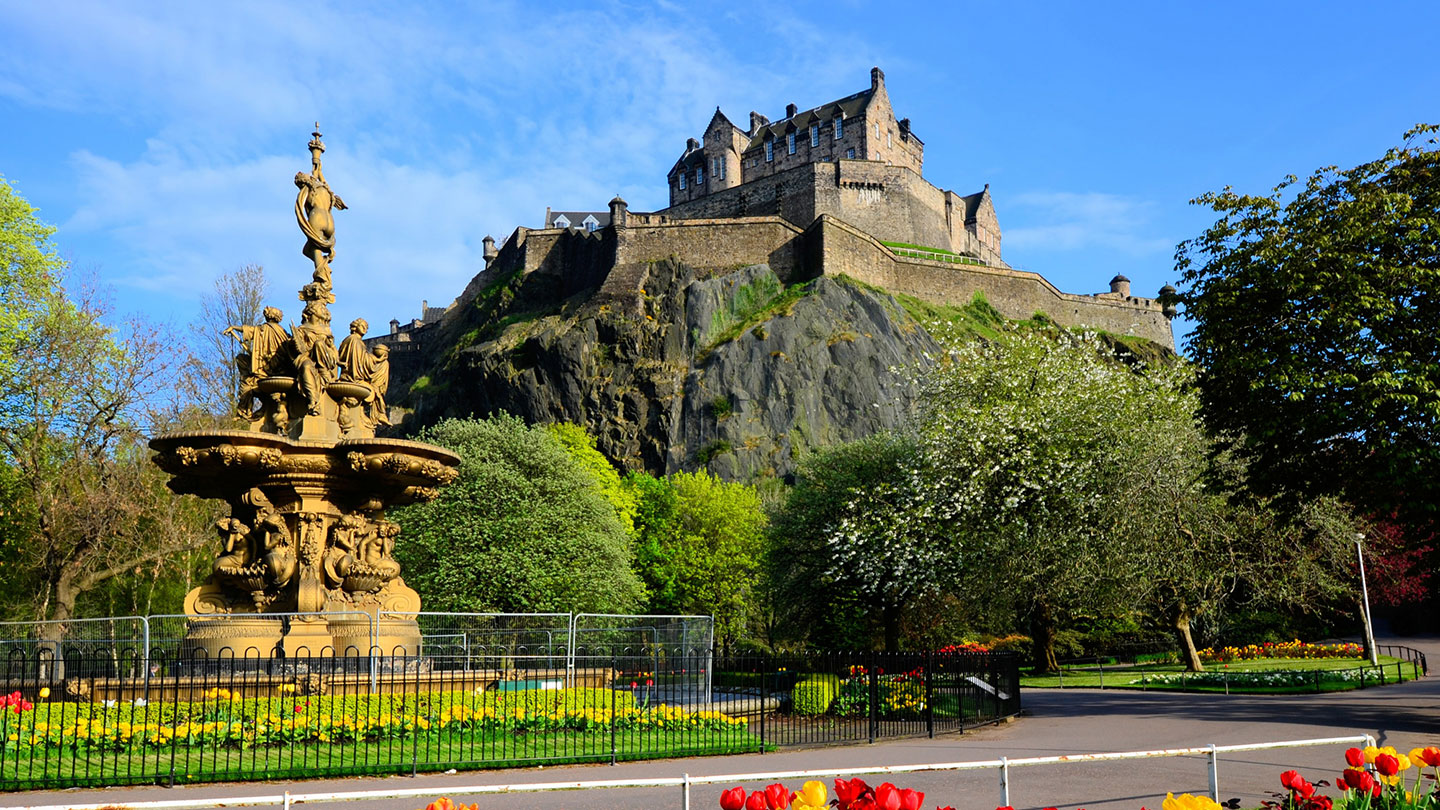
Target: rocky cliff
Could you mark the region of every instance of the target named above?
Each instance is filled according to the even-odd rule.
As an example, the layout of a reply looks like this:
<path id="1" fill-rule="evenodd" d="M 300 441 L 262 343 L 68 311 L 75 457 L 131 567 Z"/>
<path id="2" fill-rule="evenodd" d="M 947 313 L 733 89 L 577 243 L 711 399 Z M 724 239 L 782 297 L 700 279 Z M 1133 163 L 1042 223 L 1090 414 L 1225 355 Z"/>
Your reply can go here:
<path id="1" fill-rule="evenodd" d="M 424 424 L 446 416 L 486 415 L 503 409 L 530 421 L 568 421 L 588 426 L 605 455 L 625 466 L 660 473 L 705 469 L 732 481 L 790 475 L 806 450 L 854 439 L 897 425 L 913 404 L 912 374 L 933 362 L 937 344 L 889 294 L 844 279 L 823 277 L 785 287 L 766 264 L 704 275 L 674 259 L 629 269 L 640 275 L 638 300 L 608 300 L 593 288 L 554 304 L 553 285 L 518 273 L 492 280 L 430 344 L 420 377 L 398 381 L 396 403 L 414 410 L 407 423 Z"/>

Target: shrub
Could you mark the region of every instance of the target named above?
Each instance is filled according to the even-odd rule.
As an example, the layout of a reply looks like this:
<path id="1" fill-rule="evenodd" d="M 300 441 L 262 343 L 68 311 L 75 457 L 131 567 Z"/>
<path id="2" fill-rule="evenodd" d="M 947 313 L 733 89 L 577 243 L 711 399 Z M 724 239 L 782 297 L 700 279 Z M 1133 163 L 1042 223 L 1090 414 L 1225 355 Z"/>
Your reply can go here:
<path id="1" fill-rule="evenodd" d="M 797 683 L 792 692 L 792 702 L 794 713 L 804 715 L 823 715 L 830 707 L 839 692 L 840 680 L 839 676 L 828 674 L 815 674 Z"/>

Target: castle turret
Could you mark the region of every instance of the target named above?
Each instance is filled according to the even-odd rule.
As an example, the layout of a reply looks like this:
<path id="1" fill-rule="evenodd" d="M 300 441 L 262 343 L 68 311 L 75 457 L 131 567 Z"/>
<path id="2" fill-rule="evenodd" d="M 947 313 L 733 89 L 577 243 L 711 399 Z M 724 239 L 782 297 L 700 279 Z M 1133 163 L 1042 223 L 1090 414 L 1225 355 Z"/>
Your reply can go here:
<path id="1" fill-rule="evenodd" d="M 1169 319 L 1173 319 L 1178 315 L 1178 311 L 1176 303 L 1177 289 L 1169 284 L 1165 284 L 1159 291 L 1158 297 L 1162 307 L 1162 313 Z"/>
<path id="2" fill-rule="evenodd" d="M 482 255 L 487 269 L 498 255 L 498 251 L 495 246 L 495 242 L 492 236 L 486 235 L 482 241 L 483 249 Z M 549 209 L 547 207 L 547 214 Z"/>
<path id="3" fill-rule="evenodd" d="M 1125 297 L 1130 297 L 1130 280 L 1125 275 L 1117 274 L 1110 282 L 1110 293 Z"/>
<path id="4" fill-rule="evenodd" d="M 609 207 L 611 218 L 611 225 L 618 228 L 628 226 L 628 204 L 618 194 L 609 202 Z"/>

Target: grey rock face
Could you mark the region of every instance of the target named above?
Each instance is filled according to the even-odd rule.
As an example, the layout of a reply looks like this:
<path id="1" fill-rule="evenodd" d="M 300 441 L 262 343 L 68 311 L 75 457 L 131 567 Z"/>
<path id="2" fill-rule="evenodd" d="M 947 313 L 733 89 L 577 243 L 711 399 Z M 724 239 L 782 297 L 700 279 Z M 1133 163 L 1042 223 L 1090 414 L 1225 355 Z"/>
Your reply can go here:
<path id="1" fill-rule="evenodd" d="M 826 276 L 787 290 L 764 264 L 703 279 L 681 263 L 663 262 L 631 269 L 640 280 L 640 299 L 625 306 L 592 298 L 566 303 L 572 311 L 513 322 L 495 337 L 454 349 L 436 376 L 444 380 L 438 391 L 413 402 L 420 420 L 507 411 L 536 422 L 568 421 L 586 425 L 597 437 L 600 451 L 625 466 L 660 473 L 706 469 L 730 481 L 791 474 L 806 450 L 863 437 L 899 424 L 912 406 L 914 393 L 906 381 L 938 355 L 938 346 L 889 295 Z"/>

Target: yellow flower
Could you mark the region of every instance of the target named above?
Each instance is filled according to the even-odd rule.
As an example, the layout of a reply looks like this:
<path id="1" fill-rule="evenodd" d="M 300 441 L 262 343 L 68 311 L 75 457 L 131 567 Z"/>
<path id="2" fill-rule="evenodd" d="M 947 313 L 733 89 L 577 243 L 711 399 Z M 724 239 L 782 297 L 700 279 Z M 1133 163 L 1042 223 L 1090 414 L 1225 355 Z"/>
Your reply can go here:
<path id="1" fill-rule="evenodd" d="M 1162 804 L 1162 810 L 1221 810 L 1221 806 L 1209 797 L 1186 794 L 1176 797 L 1172 793 L 1168 793 Z"/>
<path id="2" fill-rule="evenodd" d="M 47 686 L 41 688 L 38 693 L 40 698 L 45 699 L 49 697 L 51 692 L 50 688 Z"/>
<path id="3" fill-rule="evenodd" d="M 828 805 L 828 796 L 826 787 L 823 782 L 812 780 L 806 782 L 796 794 L 791 806 L 792 810 L 820 810 Z"/>

